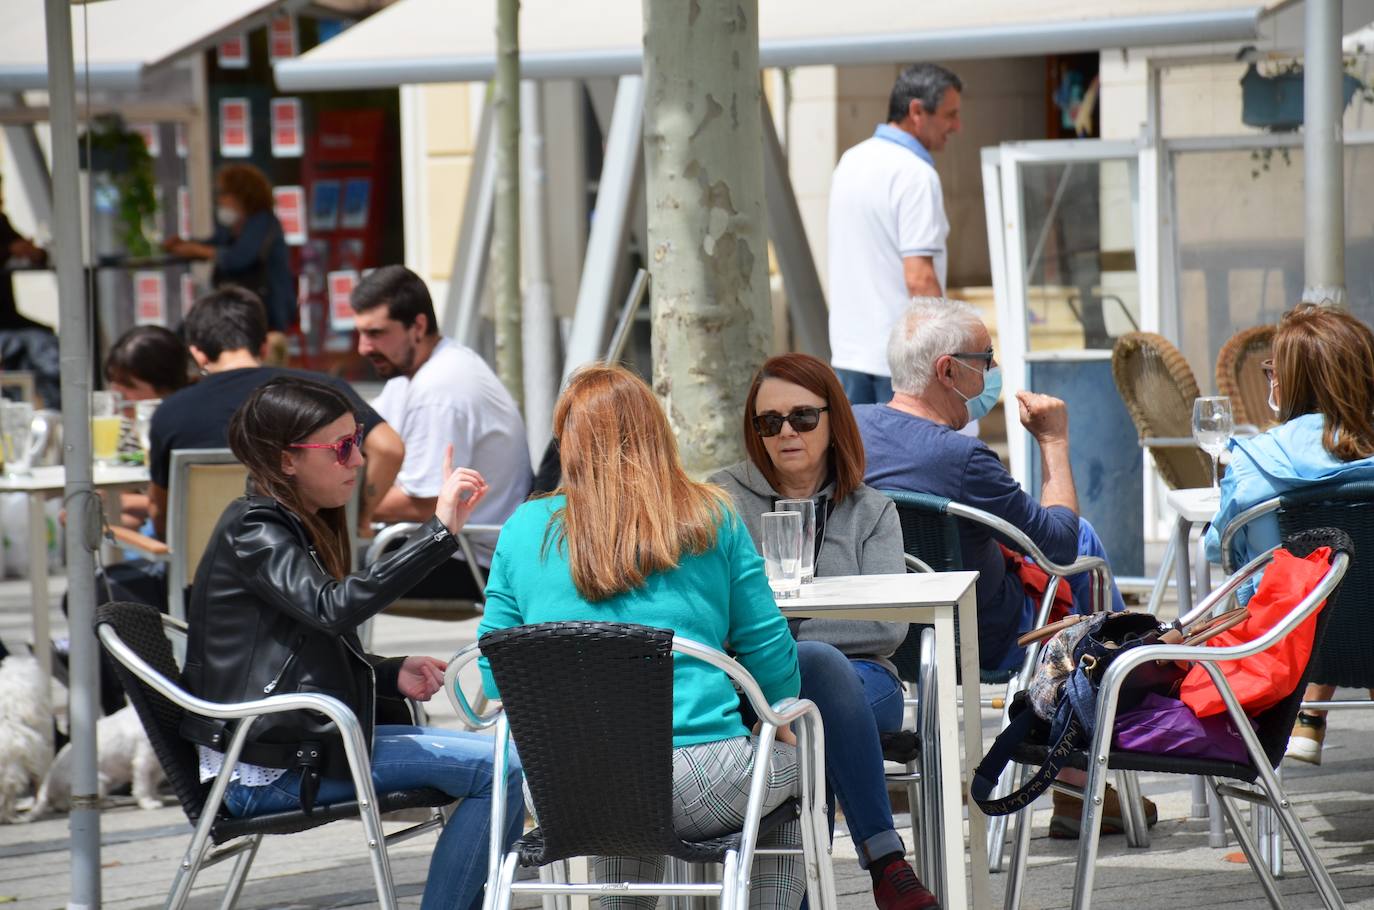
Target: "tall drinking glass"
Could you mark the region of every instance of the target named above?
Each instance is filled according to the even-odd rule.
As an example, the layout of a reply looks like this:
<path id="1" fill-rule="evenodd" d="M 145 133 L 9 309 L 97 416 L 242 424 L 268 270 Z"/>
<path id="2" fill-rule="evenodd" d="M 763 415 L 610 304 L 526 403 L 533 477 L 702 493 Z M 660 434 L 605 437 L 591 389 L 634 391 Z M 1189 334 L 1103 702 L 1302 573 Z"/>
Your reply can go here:
<path id="1" fill-rule="evenodd" d="M 34 450 L 32 434 L 33 409 L 31 404 L 24 402 L 0 402 L 0 446 L 3 450 L 4 471 L 8 477 L 24 477 L 30 474 Z"/>
<path id="2" fill-rule="evenodd" d="M 122 419 L 118 407 L 119 402 L 117 393 L 106 391 L 96 391 L 92 393 L 91 410 L 91 435 L 92 454 L 95 461 L 104 464 L 112 464 L 117 462 L 119 441 L 122 425 Z"/>
<path id="3" fill-rule="evenodd" d="M 816 517 L 814 500 L 809 499 L 784 499 L 776 501 L 776 511 L 793 511 L 802 514 L 801 584 L 810 584 L 814 579 Z"/>
<path id="4" fill-rule="evenodd" d="M 1215 489 L 1218 485 L 1218 462 L 1220 454 L 1224 451 L 1234 428 L 1234 418 L 1229 398 L 1224 396 L 1209 396 L 1196 399 L 1193 410 L 1192 427 L 1194 437 L 1199 447 L 1210 455 L 1212 462 L 1212 485 Z"/>
<path id="5" fill-rule="evenodd" d="M 794 598 L 800 596 L 802 536 L 802 517 L 800 512 L 789 511 L 763 512 L 762 534 L 765 569 L 774 596 L 778 599 Z"/>
<path id="6" fill-rule="evenodd" d="M 134 402 L 134 427 L 138 442 L 142 450 L 145 466 L 149 461 L 151 419 L 156 409 L 161 404 L 161 399 L 147 399 Z"/>

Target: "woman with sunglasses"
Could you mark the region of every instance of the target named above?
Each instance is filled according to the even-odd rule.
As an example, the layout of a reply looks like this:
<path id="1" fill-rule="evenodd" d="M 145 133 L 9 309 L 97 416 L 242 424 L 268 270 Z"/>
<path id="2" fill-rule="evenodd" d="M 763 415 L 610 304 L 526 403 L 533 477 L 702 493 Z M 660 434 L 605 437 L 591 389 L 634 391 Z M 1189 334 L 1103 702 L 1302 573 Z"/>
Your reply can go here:
<path id="1" fill-rule="evenodd" d="M 210 539 L 195 576 L 187 615 L 189 630 L 184 682 L 190 692 L 213 702 L 245 702 L 280 693 L 303 691 L 333 695 L 356 712 L 371 751 L 373 781 L 379 791 L 432 787 L 462 801 L 445 826 L 431 860 L 421 908 L 467 910 L 480 906 L 486 871 L 492 772 L 490 739 L 473 734 L 413 725 L 404 698 L 426 701 L 443 686 L 445 663 L 432 657 L 381 658 L 365 654 L 356 630 L 458 549 L 455 537 L 488 489 L 477 472 L 448 465 L 434 515 L 405 546 L 361 572 L 351 573 L 350 537 L 344 513 L 363 464 L 358 423 L 347 398 L 328 385 L 294 378 L 272 380 L 255 391 L 235 413 L 228 427 L 229 447 L 249 471 L 250 493 L 227 507 Z M 252 728 L 223 800 L 231 815 L 252 816 L 353 800 L 354 792 L 342 741 L 332 723 L 308 711 L 260 717 Z M 186 716 L 180 732 L 197 747 L 202 783 L 222 773 L 225 746 L 233 732 L 229 722 Z M 523 818 L 519 773 L 511 775 L 507 796 L 506 842 L 518 835 Z"/>
<path id="2" fill-rule="evenodd" d="M 864 483 L 865 456 L 854 414 L 834 371 L 819 358 L 793 352 L 768 359 L 753 379 L 746 399 L 743 426 L 748 459 L 712 476 L 731 496 L 757 547 L 761 540 L 762 513 L 774 510 L 778 499 L 813 499 L 816 513 L 815 575 L 894 574 L 905 572 L 901 530 L 893 502 Z M 816 701 L 825 725 L 828 787 L 841 804 L 862 866 L 872 875 L 876 905 L 883 910 L 922 910 L 935 905 L 935 898 L 916 878 L 895 828 L 884 773 L 880 734 L 901 729 L 904 695 L 890 658 L 907 634 L 907 623 L 810 619 L 796 625 L 803 697 Z"/>
<path id="3" fill-rule="evenodd" d="M 1316 484 L 1374 480 L 1374 331 L 1347 311 L 1314 304 L 1302 304 L 1282 316 L 1273 340 L 1273 360 L 1261 365 L 1270 384 L 1269 404 L 1282 422 L 1259 436 L 1230 439 L 1230 463 L 1221 483 L 1221 502 L 1206 537 L 1209 560 L 1220 561 L 1220 537 L 1237 515 L 1251 507 L 1291 491 Z M 1281 542 L 1277 517 L 1271 513 L 1249 523 L 1232 538 L 1233 563 L 1239 565 Z M 1298 760 L 1320 765 L 1326 712 L 1302 711 L 1291 734 L 1286 756 Z M 1330 700 L 1336 688 L 1314 680 L 1305 693 L 1304 701 Z M 1243 602 L 1255 590 L 1252 584 L 1239 594 Z"/>

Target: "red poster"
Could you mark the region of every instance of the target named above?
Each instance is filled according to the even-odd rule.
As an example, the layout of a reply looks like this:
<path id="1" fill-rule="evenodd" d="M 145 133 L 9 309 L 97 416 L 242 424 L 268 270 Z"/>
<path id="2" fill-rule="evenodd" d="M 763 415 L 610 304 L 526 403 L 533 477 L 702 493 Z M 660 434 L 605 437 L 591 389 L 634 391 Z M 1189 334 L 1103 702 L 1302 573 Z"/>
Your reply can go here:
<path id="1" fill-rule="evenodd" d="M 248 64 L 248 47 L 246 36 L 240 35 L 221 42 L 217 51 L 218 64 L 221 69 L 246 69 Z"/>
<path id="2" fill-rule="evenodd" d="M 351 331 L 354 326 L 355 315 L 351 303 L 351 295 L 358 281 L 358 273 L 352 270 L 330 271 L 327 276 L 327 282 L 329 306 L 329 320 L 331 329 L 338 332 Z"/>
<path id="3" fill-rule="evenodd" d="M 299 186 L 280 186 L 273 189 L 275 213 L 282 226 L 285 242 L 289 245 L 303 245 L 307 238 L 305 223 L 305 197 L 303 188 Z"/>
<path id="4" fill-rule="evenodd" d="M 177 212 L 177 235 L 182 238 L 188 238 L 192 236 L 192 222 L 189 189 L 183 186 L 177 188 L 176 196 Z"/>
<path id="5" fill-rule="evenodd" d="M 181 310 L 183 317 L 188 313 L 195 302 L 196 297 L 194 280 L 190 272 L 181 274 L 180 286 Z"/>
<path id="6" fill-rule="evenodd" d="M 220 100 L 219 125 L 220 152 L 223 157 L 252 157 L 252 140 L 250 114 L 250 104 L 248 98 L 224 98 Z"/>
<path id="7" fill-rule="evenodd" d="M 166 325 L 166 307 L 164 277 L 161 271 L 136 271 L 134 275 L 135 299 L 135 323 L 141 325 L 147 324 Z"/>
<path id="8" fill-rule="evenodd" d="M 296 56 L 297 52 L 296 31 L 293 17 L 288 14 L 273 17 L 270 24 L 268 36 L 269 52 L 269 59 L 273 61 Z"/>
<path id="9" fill-rule="evenodd" d="M 270 102 L 271 122 L 271 137 L 272 153 L 274 157 L 300 157 L 303 151 L 302 118 L 301 100 L 297 98 L 275 98 Z"/>
<path id="10" fill-rule="evenodd" d="M 146 148 L 151 157 L 156 158 L 160 156 L 160 142 L 158 125 L 153 123 L 142 123 L 140 124 L 131 124 L 130 129 L 142 137 Z"/>

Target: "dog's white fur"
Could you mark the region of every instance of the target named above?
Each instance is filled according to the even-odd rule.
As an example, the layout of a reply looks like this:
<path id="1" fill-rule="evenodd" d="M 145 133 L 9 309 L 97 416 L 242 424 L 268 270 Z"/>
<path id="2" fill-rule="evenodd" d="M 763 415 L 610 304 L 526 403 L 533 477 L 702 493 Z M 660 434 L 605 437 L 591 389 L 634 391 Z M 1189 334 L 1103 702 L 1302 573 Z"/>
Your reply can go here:
<path id="1" fill-rule="evenodd" d="M 37 789 L 53 757 L 52 732 L 52 715 L 49 703 L 49 682 L 35 658 L 27 655 L 10 655 L 0 662 L 0 824 L 16 820 L 18 799 Z"/>
<path id="2" fill-rule="evenodd" d="M 102 801 L 109 791 L 131 784 L 132 794 L 140 807 L 146 809 L 162 808 L 157 788 L 165 775 L 133 706 L 127 705 L 113 714 L 102 718 L 97 722 L 98 792 Z M 70 806 L 72 749 L 69 742 L 58 753 L 43 781 L 31 811 L 24 820 L 33 821 L 58 812 L 68 811 Z"/>

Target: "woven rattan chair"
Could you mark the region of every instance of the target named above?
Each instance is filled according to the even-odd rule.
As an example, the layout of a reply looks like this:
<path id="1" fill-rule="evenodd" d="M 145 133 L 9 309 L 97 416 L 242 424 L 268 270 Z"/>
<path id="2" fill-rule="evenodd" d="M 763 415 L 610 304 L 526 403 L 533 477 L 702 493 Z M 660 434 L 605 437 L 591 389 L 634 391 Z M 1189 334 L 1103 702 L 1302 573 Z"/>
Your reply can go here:
<path id="1" fill-rule="evenodd" d="M 1238 332 L 1225 343 L 1219 352 L 1216 367 L 1217 392 L 1230 398 L 1236 425 L 1251 425 L 1260 431 L 1266 430 L 1278 422 L 1268 403 L 1269 387 L 1261 369 L 1261 363 L 1272 356 L 1272 343 L 1276 327 L 1272 325 L 1260 325 Z"/>
<path id="2" fill-rule="evenodd" d="M 1141 442 L 1149 449 L 1161 476 L 1171 489 L 1199 488 L 1211 485 L 1211 464 L 1207 457 L 1190 442 L 1193 403 L 1199 394 L 1197 382 L 1183 355 L 1167 339 L 1154 333 L 1132 332 L 1120 337 L 1113 348 L 1112 373 L 1119 393 L 1136 427 Z"/>
<path id="3" fill-rule="evenodd" d="M 1218 665 L 1259 653 L 1286 637 L 1313 613 L 1317 613 L 1316 643 L 1334 634 L 1331 624 L 1338 610 L 1322 609 L 1322 603 L 1339 599 L 1338 589 L 1350 563 L 1353 546 L 1345 531 L 1323 527 L 1285 538 L 1285 545 L 1292 554 L 1305 557 L 1322 545 L 1332 547 L 1332 560 L 1324 576 L 1288 614 L 1263 635 L 1243 645 L 1223 647 L 1152 645 L 1136 648 L 1111 663 L 1102 679 L 1096 704 L 1097 725 L 1090 748 L 1070 754 L 1067 764 L 1087 772 L 1072 904 L 1073 910 L 1089 910 L 1098 850 L 1100 805 L 1104 791 L 1104 771 L 1116 769 L 1204 776 L 1272 906 L 1278 910 L 1286 906 L 1269 867 L 1243 821 L 1238 802 L 1266 806 L 1276 814 L 1326 907 L 1334 910 L 1345 906 L 1282 788 L 1277 772 L 1312 668 L 1311 661 L 1295 687 L 1280 702 L 1256 715 L 1253 729 Z M 1194 661 L 1206 668 L 1227 706 L 1232 722 L 1244 741 L 1250 759 L 1243 763 L 1114 750 L 1110 747 L 1121 684 L 1131 670 L 1150 660 Z M 1030 841 L 1030 806 L 1016 814 L 1016 828 L 1005 905 L 1008 910 L 1019 908 Z M 1207 614 L 1271 561 L 1273 551 L 1266 551 L 1241 569 L 1179 621 L 1185 625 Z M 1040 767 L 1046 758 L 1047 723 L 1015 750 L 1014 760 L 1023 766 Z M 1074 790 L 1057 783 L 1056 788 Z"/>
<path id="4" fill-rule="evenodd" d="M 791 698 L 770 707 L 752 677 L 736 662 L 711 648 L 674 636 L 671 631 L 626 624 L 572 621 L 513 627 L 485 634 L 478 644 L 500 691 L 504 710 L 497 720 L 497 743 L 504 742 L 507 727 L 516 744 L 539 827 L 522 836 L 498 862 L 494 849 L 485 908 L 508 910 L 514 893 L 709 896 L 719 899 L 724 910 L 743 910 L 748 904 L 749 870 L 760 833 L 800 816 L 808 890 L 813 908 L 834 910 L 835 895 L 824 812 L 824 749 L 819 715 L 811 702 Z M 673 661 L 694 658 L 723 671 L 741 688 L 762 721 L 756 756 L 767 756 L 779 725 L 791 722 L 797 735 L 802 796 L 762 816 L 763 776 L 754 777 L 743 831 L 692 843 L 679 838 L 673 827 Z M 613 883 L 582 885 L 553 881 L 514 881 L 517 866 L 547 866 L 571 857 L 664 855 L 692 863 L 719 862 L 725 865 L 721 882 L 712 884 Z M 478 657 L 470 647 L 456 654 L 450 666 L 448 691 L 470 722 L 477 717 L 453 682 L 460 667 Z M 493 815 L 503 815 L 505 762 L 498 760 Z"/>
<path id="5" fill-rule="evenodd" d="M 310 693 L 283 694 L 241 704 L 221 704 L 204 701 L 184 691 L 166 630 L 184 636 L 185 625 L 144 604 L 115 602 L 99 606 L 96 616 L 98 637 L 117 662 L 116 670 L 185 813 L 195 830 L 179 867 L 165 906 L 169 910 L 184 908 L 198 873 L 206 866 L 237 857 L 220 907 L 229 910 L 236 904 L 263 835 L 301 832 L 339 819 L 360 818 L 381 908 L 394 910 L 396 902 L 386 846 L 444 824 L 438 808 L 453 801 L 439 790 L 425 788 L 374 793 L 369 756 L 356 715 L 334 697 Z M 295 811 L 240 818 L 229 816 L 222 806 L 223 795 L 253 720 L 267 714 L 305 709 L 322 713 L 335 723 L 344 739 L 354 783 L 363 800 L 315 807 L 311 814 Z M 222 719 L 241 719 L 226 751 L 224 770 L 211 785 L 200 783 L 198 757 L 194 746 L 179 735 L 181 720 L 188 713 Z M 434 808 L 427 821 L 384 837 L 379 814 L 415 808 Z"/>

